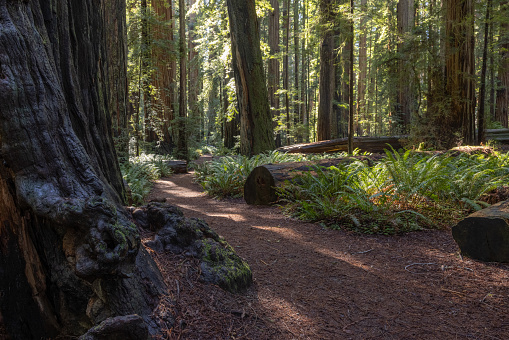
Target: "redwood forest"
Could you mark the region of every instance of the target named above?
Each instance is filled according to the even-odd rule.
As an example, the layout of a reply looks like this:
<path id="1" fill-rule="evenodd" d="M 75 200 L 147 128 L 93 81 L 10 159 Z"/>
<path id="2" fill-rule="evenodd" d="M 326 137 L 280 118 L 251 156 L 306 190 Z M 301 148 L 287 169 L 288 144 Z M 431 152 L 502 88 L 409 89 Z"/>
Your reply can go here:
<path id="1" fill-rule="evenodd" d="M 509 31 L 509 1 L 501 0 L 0 0 L 0 339 L 109 339 L 505 339 L 509 331 Z"/>

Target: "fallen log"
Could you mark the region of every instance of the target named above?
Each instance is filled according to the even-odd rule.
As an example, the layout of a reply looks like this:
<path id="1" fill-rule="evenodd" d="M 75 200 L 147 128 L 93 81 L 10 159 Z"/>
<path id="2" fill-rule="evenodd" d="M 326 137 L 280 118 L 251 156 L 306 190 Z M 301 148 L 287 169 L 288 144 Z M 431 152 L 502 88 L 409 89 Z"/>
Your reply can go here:
<path id="1" fill-rule="evenodd" d="M 462 254 L 471 258 L 478 260 L 490 262 L 509 262 L 509 201 L 503 201 L 469 215 L 452 228 L 452 233 L 453 237 L 460 249 Z"/>
<path id="2" fill-rule="evenodd" d="M 171 169 L 174 174 L 180 174 L 187 173 L 188 171 L 187 167 L 187 163 L 186 161 L 178 160 L 171 160 L 166 162 L 166 165 Z"/>
<path id="3" fill-rule="evenodd" d="M 294 153 L 328 153 L 339 152 L 348 150 L 348 138 L 337 139 L 315 142 L 311 143 L 290 145 L 276 149 L 281 152 Z M 390 149 L 390 145 L 396 150 L 403 148 L 401 142 L 408 138 L 408 136 L 404 135 L 402 136 L 368 137 L 354 137 L 353 142 L 355 148 L 359 148 L 360 150 L 375 153 L 382 153 L 386 149 Z"/>
<path id="4" fill-rule="evenodd" d="M 488 129 L 486 130 L 485 131 L 485 136 L 486 140 L 491 140 L 496 141 L 503 144 L 509 143 L 509 129 Z"/>
<path id="5" fill-rule="evenodd" d="M 362 156 L 346 157 L 331 159 L 327 159 L 311 162 L 297 162 L 274 164 L 268 164 L 256 167 L 248 176 L 244 185 L 244 198 L 247 204 L 254 205 L 269 205 L 277 201 L 276 187 L 281 185 L 284 181 L 293 179 L 298 176 L 310 171 L 314 170 L 318 167 L 327 167 L 336 166 L 341 163 L 351 163 L 358 160 L 367 161 L 370 165 L 375 161 L 379 160 L 384 157 L 380 155 L 374 155 L 370 156 Z"/>

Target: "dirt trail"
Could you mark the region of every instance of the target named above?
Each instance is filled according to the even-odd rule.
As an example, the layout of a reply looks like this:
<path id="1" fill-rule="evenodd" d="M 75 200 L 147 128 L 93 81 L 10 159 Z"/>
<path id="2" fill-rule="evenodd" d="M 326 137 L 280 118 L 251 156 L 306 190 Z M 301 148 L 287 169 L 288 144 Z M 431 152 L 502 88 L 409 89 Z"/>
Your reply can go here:
<path id="1" fill-rule="evenodd" d="M 181 207 L 187 217 L 201 217 L 234 247 L 239 255 L 246 259 L 252 268 L 255 284 L 243 297 L 225 294 L 220 299 L 234 299 L 243 311 L 230 312 L 232 321 L 216 338 L 335 339 L 505 339 L 509 333 L 509 265 L 480 263 L 461 257 L 449 231 L 425 231 L 394 237 L 361 235 L 324 229 L 317 224 L 305 223 L 285 217 L 277 207 L 248 206 L 240 199 L 220 201 L 207 197 L 193 180 L 193 174 L 184 174 L 157 181 L 149 199 L 166 198 L 168 203 Z M 213 319 L 201 315 L 202 327 L 218 327 Z M 188 330 L 181 338 L 198 338 L 202 337 Z M 208 304 L 207 299 L 195 299 L 196 303 Z M 240 331 L 243 321 L 246 329 Z"/>

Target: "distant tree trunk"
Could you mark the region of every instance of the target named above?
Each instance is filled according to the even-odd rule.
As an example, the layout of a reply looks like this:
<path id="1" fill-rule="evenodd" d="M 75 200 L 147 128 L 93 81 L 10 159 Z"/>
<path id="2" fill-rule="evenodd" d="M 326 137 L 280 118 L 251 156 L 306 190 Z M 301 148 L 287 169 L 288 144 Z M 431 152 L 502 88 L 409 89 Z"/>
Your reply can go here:
<path id="1" fill-rule="evenodd" d="M 325 26 L 332 21 L 332 6 L 335 0 L 320 0 L 319 7 L 321 19 L 324 26 L 322 39 L 320 47 L 320 64 L 318 109 L 317 138 L 318 141 L 331 139 L 331 120 L 335 78 L 334 55 L 334 31 Z"/>
<path id="2" fill-rule="evenodd" d="M 362 16 L 360 31 L 361 33 L 359 40 L 359 74 L 357 92 L 357 115 L 363 120 L 367 120 L 366 109 L 366 100 L 365 96 L 366 92 L 367 66 L 367 47 L 366 40 L 367 42 L 366 33 L 366 17 Z M 367 10 L 367 0 L 361 0 L 361 13 L 365 13 Z M 369 135 L 370 131 L 369 122 L 367 122 L 365 126 L 365 134 Z"/>
<path id="3" fill-rule="evenodd" d="M 498 86 L 496 103 L 495 118 L 496 121 L 501 123 L 504 127 L 508 128 L 509 102 L 509 22 L 506 20 L 500 24 L 500 40 L 501 42 L 499 47 L 500 55 L 500 62 L 498 72 Z M 501 17 L 507 18 L 509 11 L 509 2 L 505 0 L 501 2 L 500 7 Z"/>
<path id="4" fill-rule="evenodd" d="M 275 149 L 273 131 L 268 96 L 263 67 L 260 45 L 259 31 L 254 0 L 227 0 L 232 48 L 232 59 L 236 83 L 241 123 L 241 153 L 245 155 L 252 155 Z"/>
<path id="5" fill-rule="evenodd" d="M 279 94 L 276 94 L 279 89 L 280 73 L 279 55 L 280 51 L 279 43 L 280 39 L 279 31 L 280 27 L 279 21 L 280 17 L 279 2 L 278 0 L 271 0 L 271 6 L 273 10 L 269 15 L 269 28 L 268 26 L 269 36 L 270 58 L 268 64 L 268 86 L 269 100 L 271 108 L 271 116 L 273 120 L 273 126 L 277 128 L 277 122 L 276 120 L 279 116 L 279 107 L 280 105 Z M 277 131 L 276 138 L 276 147 L 282 146 L 281 141 L 281 133 Z"/>
<path id="6" fill-rule="evenodd" d="M 188 121 L 192 122 L 193 128 L 193 133 L 188 133 L 189 135 L 193 135 L 195 140 L 199 142 L 201 139 L 200 126 L 200 122 L 203 118 L 203 114 L 201 111 L 198 99 L 198 96 L 201 89 L 199 75 L 199 62 L 198 58 L 197 45 L 195 41 L 196 37 L 195 31 L 196 19 L 196 13 L 190 12 L 188 26 L 189 27 L 188 34 L 189 37 L 188 42 L 188 62 L 189 78 L 188 82 L 189 84 L 188 89 L 189 117 Z M 197 0 L 189 0 L 189 7 L 191 8 Z M 218 91 L 213 91 L 212 95 L 216 96 Z M 217 88 L 217 80 L 215 84 Z"/>
<path id="7" fill-rule="evenodd" d="M 410 122 L 411 114 L 413 110 L 413 95 L 412 72 L 408 58 L 411 52 L 406 36 L 410 33 L 414 25 L 415 17 L 414 0 L 399 0 L 397 7 L 398 33 L 400 41 L 397 46 L 399 57 L 399 70 L 396 108 L 397 122 L 398 126 L 396 130 L 399 133 L 407 133 Z"/>
<path id="8" fill-rule="evenodd" d="M 487 0 L 486 11 L 484 30 L 485 28 L 484 37 L 484 42 L 482 64 L 480 82 L 481 80 L 481 85 L 479 91 L 479 104 L 477 124 L 478 129 L 477 144 L 485 143 L 485 104 L 486 86 L 487 56 L 488 48 L 489 32 L 490 12 L 492 4 L 492 0 Z"/>
<path id="9" fill-rule="evenodd" d="M 286 145 L 290 145 L 290 114 L 289 93 L 290 89 L 289 82 L 289 55 L 290 21 L 290 15 L 289 11 L 290 7 L 290 0 L 286 0 L 284 4 L 283 11 L 283 28 L 284 32 L 283 43 L 285 51 L 283 58 L 283 88 L 285 95 L 285 102 L 286 124 Z"/>
<path id="10" fill-rule="evenodd" d="M 173 11 L 172 0 L 151 0 L 152 8 L 160 21 L 157 24 L 153 29 L 152 37 L 157 43 L 152 48 L 152 58 L 154 62 L 155 71 L 152 75 L 152 82 L 155 88 L 159 91 L 157 100 L 154 104 L 158 107 L 158 113 L 160 124 L 157 128 L 160 134 L 159 139 L 164 143 L 166 150 L 173 143 L 170 131 L 170 124 L 174 119 L 176 68 L 175 53 L 173 45 L 174 40 Z"/>
<path id="11" fill-rule="evenodd" d="M 354 76 L 354 23 L 353 19 L 354 11 L 354 0 L 351 0 L 350 5 L 350 13 L 352 17 L 349 23 L 350 27 L 350 34 L 349 41 L 350 39 L 349 71 L 349 117 L 348 140 L 348 154 L 351 155 L 353 154 L 353 147 L 354 125 L 354 94 L 353 96 Z"/>
<path id="12" fill-rule="evenodd" d="M 184 0 L 179 0 L 179 48 L 180 60 L 179 67 L 180 65 L 179 103 L 178 135 L 177 150 L 177 157 L 182 160 L 188 160 L 187 131 L 187 70 L 186 61 L 187 57 L 186 52 L 186 26 L 185 19 L 186 9 Z"/>
<path id="13" fill-rule="evenodd" d="M 108 22 L 125 20 L 124 1 L 31 1 L 15 2 L 0 0 L 0 61 L 0 203 L 0 293 L 0 316 L 11 339 L 74 338 L 107 318 L 125 315 L 126 330 L 141 330 L 128 334 L 110 334 L 111 338 L 133 339 L 148 329 L 157 333 L 157 326 L 151 315 L 164 286 L 162 279 L 140 241 L 140 237 L 122 205 L 123 184 L 113 145 L 110 114 L 117 108 L 111 92 L 112 71 L 125 79 L 125 65 L 113 65 L 120 60 L 110 59 L 116 53 L 108 49 Z M 120 47 L 124 45 L 123 37 L 117 36 Z M 106 11 L 110 4 L 116 11 Z"/>
<path id="14" fill-rule="evenodd" d="M 299 46 L 300 48 L 299 39 L 299 9 L 300 1 L 294 0 L 293 7 L 293 23 L 294 33 L 293 32 L 294 43 L 294 94 L 293 98 L 294 102 L 293 109 L 294 107 L 294 121 L 296 126 L 302 122 L 300 118 L 300 112 L 299 97 L 300 93 L 299 88 Z M 296 137 L 298 142 L 302 142 L 302 135 L 300 130 L 295 129 Z"/>
<path id="15" fill-rule="evenodd" d="M 306 67 L 307 51 L 306 42 L 307 36 L 304 32 L 304 36 L 301 40 L 301 87 L 301 103 L 300 105 L 301 121 L 303 125 L 303 142 L 307 142 L 309 139 L 309 127 L 307 107 L 307 86 L 306 88 L 307 72 Z M 303 24 L 304 28 L 303 31 L 305 31 L 307 16 L 307 5 L 304 1 L 303 8 Z"/>
<path id="16" fill-rule="evenodd" d="M 439 128 L 446 128 L 442 130 L 441 137 L 445 139 L 457 133 L 465 144 L 471 144 L 475 142 L 475 132 L 474 128 L 475 116 L 475 82 L 474 47 L 474 5 L 473 0 L 446 0 L 446 28 L 445 51 L 445 79 L 446 83 L 445 88 L 446 96 L 450 100 L 449 109 L 449 113 L 445 118 L 444 124 Z M 452 145 L 456 142 L 450 139 L 449 144 Z"/>

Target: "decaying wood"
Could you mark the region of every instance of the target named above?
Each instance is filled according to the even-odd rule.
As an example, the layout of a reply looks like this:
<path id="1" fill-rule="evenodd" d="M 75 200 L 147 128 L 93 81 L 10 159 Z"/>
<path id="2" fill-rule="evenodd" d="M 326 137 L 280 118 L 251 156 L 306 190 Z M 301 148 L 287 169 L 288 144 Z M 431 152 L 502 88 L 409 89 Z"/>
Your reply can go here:
<path id="1" fill-rule="evenodd" d="M 348 138 L 342 138 L 338 139 L 302 144 L 298 144 L 282 147 L 277 150 L 289 153 L 329 153 L 347 151 L 348 145 Z M 397 150 L 403 147 L 401 141 L 407 138 L 407 136 L 389 136 L 387 137 L 355 137 L 353 142 L 354 144 L 354 148 L 358 148 L 362 151 L 377 153 L 383 152 L 391 147 Z"/>
<path id="2" fill-rule="evenodd" d="M 463 255 L 482 261 L 495 262 L 509 262 L 509 201 L 503 201 L 487 208 L 476 212 L 465 218 L 452 228 L 452 234 Z"/>
<path id="3" fill-rule="evenodd" d="M 351 163 L 358 160 L 371 162 L 383 157 L 381 156 L 357 156 L 353 157 L 347 157 L 331 159 L 327 159 L 313 162 L 297 162 L 274 164 L 268 164 L 256 167 L 249 175 L 244 185 L 244 198 L 247 204 L 264 205 L 268 205 L 277 201 L 276 187 L 281 185 L 285 180 L 291 180 L 304 173 L 315 170 L 318 167 L 327 167 L 336 166 L 341 163 L 346 164 Z"/>
<path id="4" fill-rule="evenodd" d="M 171 169 L 173 173 L 178 174 L 188 173 L 187 172 L 187 163 L 186 161 L 178 160 L 171 160 L 173 161 L 168 161 L 166 162 L 167 166 Z"/>

